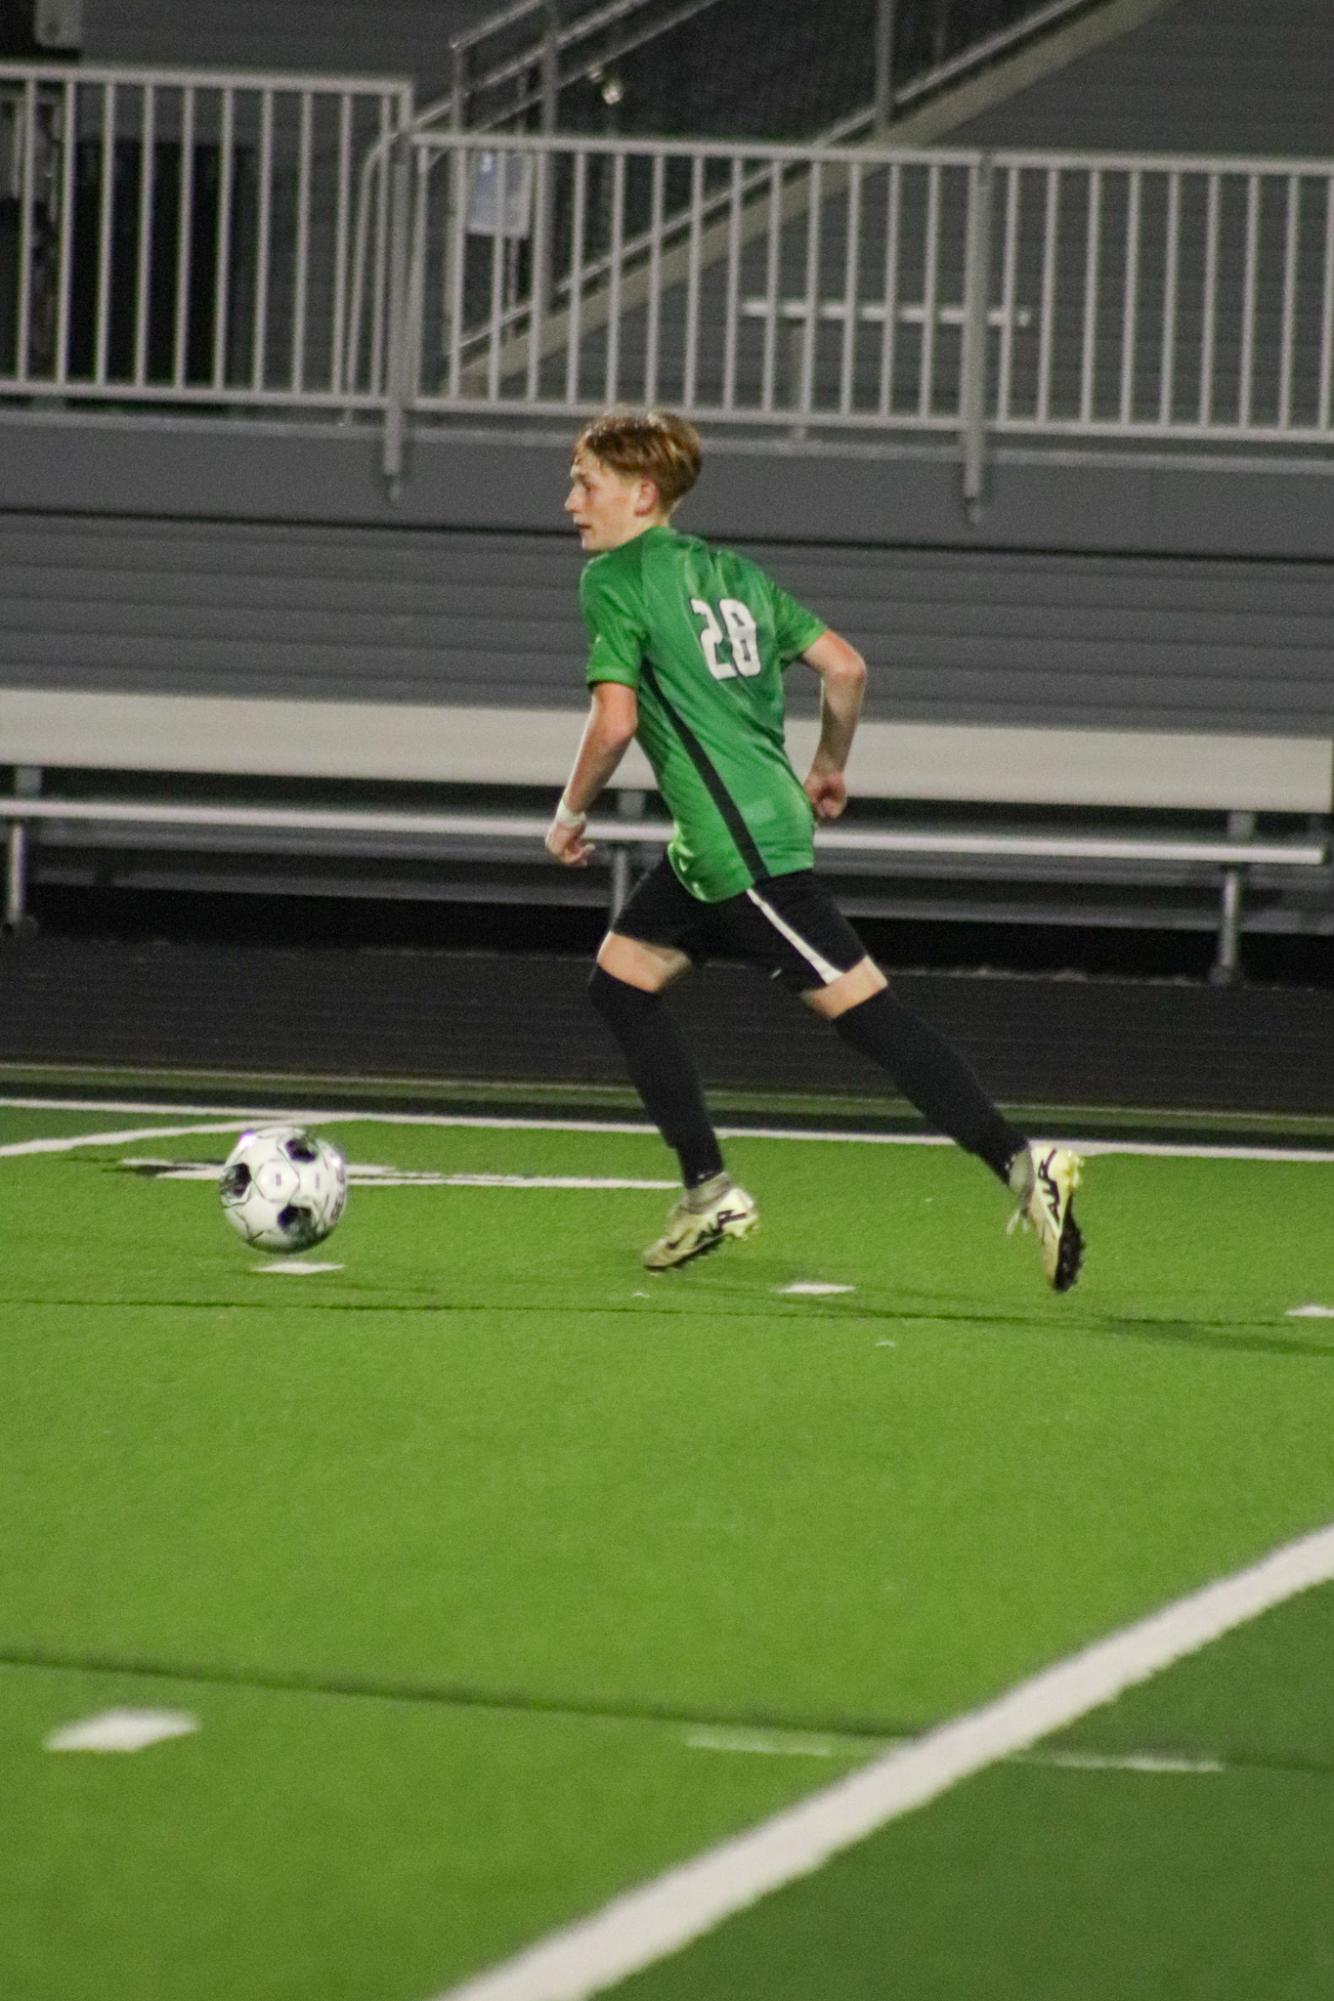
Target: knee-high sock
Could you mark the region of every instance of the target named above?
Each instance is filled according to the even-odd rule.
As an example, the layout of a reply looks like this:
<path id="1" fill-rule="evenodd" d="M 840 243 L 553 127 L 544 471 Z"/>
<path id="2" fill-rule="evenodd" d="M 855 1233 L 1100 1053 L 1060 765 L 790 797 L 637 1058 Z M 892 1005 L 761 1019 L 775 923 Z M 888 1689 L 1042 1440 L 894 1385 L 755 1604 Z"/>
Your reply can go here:
<path id="1" fill-rule="evenodd" d="M 705 1103 L 696 1061 L 663 999 L 613 977 L 597 966 L 589 982 L 589 997 L 621 1048 L 631 1080 L 668 1146 L 679 1155 L 684 1186 L 692 1188 L 723 1171 L 722 1156 Z"/>
<path id="2" fill-rule="evenodd" d="M 901 1091 L 937 1129 L 983 1160 L 1002 1181 L 1007 1181 L 1011 1163 L 1027 1144 L 1025 1137 L 1010 1125 L 987 1095 L 966 1062 L 945 1038 L 905 1007 L 887 987 L 836 1017 L 832 1025 L 840 1038 L 887 1070 Z"/>

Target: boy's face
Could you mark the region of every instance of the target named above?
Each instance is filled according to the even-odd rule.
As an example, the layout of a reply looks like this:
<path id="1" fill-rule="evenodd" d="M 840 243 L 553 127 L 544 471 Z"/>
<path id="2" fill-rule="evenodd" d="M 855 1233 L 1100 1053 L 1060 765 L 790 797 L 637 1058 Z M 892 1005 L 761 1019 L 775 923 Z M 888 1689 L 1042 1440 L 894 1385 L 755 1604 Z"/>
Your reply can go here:
<path id="1" fill-rule="evenodd" d="M 571 468 L 571 484 L 565 507 L 579 533 L 582 549 L 590 555 L 614 549 L 666 519 L 654 481 L 639 475 L 621 473 L 607 466 L 585 449 L 575 455 Z"/>

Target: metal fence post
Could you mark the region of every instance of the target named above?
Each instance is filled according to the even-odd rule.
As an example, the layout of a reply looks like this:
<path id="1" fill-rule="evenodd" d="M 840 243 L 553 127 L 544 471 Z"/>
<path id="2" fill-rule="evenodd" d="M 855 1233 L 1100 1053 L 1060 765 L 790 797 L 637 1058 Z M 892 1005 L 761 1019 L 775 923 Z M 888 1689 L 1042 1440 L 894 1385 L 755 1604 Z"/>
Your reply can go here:
<path id="1" fill-rule="evenodd" d="M 553 247 L 555 239 L 555 188 L 552 156 L 537 156 L 531 163 L 536 182 L 535 201 L 538 208 L 531 237 L 532 261 L 528 277 L 531 306 L 529 341 L 535 341 L 537 328 L 551 309 L 554 288 L 553 271 Z M 544 137 L 554 137 L 559 127 L 560 63 L 560 16 L 557 0 L 546 0 L 546 23 L 540 54 L 540 129 Z"/>
<path id="2" fill-rule="evenodd" d="M 1216 957 L 1209 973 L 1209 983 L 1213 985 L 1229 985 L 1237 979 L 1239 968 L 1239 945 L 1242 903 L 1242 871 L 1239 866 L 1222 870 L 1221 895 Z"/>
<path id="3" fill-rule="evenodd" d="M 10 819 L 6 828 L 3 915 L 3 928 L 7 933 L 20 934 L 31 929 L 32 924 L 27 912 L 27 889 L 29 846 L 29 828 L 21 819 Z M 20 798 L 37 798 L 41 795 L 43 773 L 40 767 L 17 767 L 14 772 L 14 794 Z"/>
<path id="4" fill-rule="evenodd" d="M 1209 972 L 1210 985 L 1229 985 L 1237 980 L 1240 970 L 1240 939 L 1243 899 L 1243 869 L 1239 864 L 1222 870 L 1219 920 L 1215 961 Z M 1250 811 L 1235 811 L 1228 815 L 1228 838 L 1241 842 L 1253 839 L 1257 817 Z"/>
<path id="5" fill-rule="evenodd" d="M 548 137 L 557 131 L 559 96 L 559 47 L 560 17 L 557 0 L 546 0 L 546 24 L 541 48 L 540 67 L 541 91 L 541 131 Z"/>
<path id="6" fill-rule="evenodd" d="M 4 931 L 17 932 L 23 924 L 26 907 L 26 826 L 21 820 L 11 819 L 8 823 L 5 841 Z"/>
<path id="7" fill-rule="evenodd" d="M 875 125 L 878 130 L 886 129 L 892 121 L 894 101 L 894 41 L 896 10 L 896 0 L 877 0 L 874 48 L 874 70 L 873 93 Z"/>
<path id="8" fill-rule="evenodd" d="M 962 494 L 969 520 L 976 520 L 981 510 L 985 479 L 993 165 L 991 154 L 980 154 L 970 168 L 964 280 L 964 320 L 961 363 L 961 404 Z"/>
<path id="9" fill-rule="evenodd" d="M 403 472 L 405 420 L 410 393 L 409 354 L 414 345 L 414 331 L 410 323 L 409 300 L 411 257 L 413 192 L 411 131 L 412 103 L 410 95 L 400 102 L 400 125 L 393 137 L 390 154 L 390 199 L 385 406 L 382 470 L 392 499 L 397 497 Z"/>

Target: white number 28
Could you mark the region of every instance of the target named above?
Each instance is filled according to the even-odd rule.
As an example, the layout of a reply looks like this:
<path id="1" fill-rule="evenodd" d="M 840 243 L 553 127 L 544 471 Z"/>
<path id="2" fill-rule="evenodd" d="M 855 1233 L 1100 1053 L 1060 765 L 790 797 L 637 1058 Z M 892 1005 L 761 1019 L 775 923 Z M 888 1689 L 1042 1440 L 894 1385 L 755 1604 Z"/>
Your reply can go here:
<path id="1" fill-rule="evenodd" d="M 699 640 L 711 675 L 720 680 L 743 676 L 757 676 L 762 669 L 756 621 L 745 603 L 733 598 L 723 598 L 716 609 L 704 600 L 692 598 L 690 607 L 703 622 Z"/>

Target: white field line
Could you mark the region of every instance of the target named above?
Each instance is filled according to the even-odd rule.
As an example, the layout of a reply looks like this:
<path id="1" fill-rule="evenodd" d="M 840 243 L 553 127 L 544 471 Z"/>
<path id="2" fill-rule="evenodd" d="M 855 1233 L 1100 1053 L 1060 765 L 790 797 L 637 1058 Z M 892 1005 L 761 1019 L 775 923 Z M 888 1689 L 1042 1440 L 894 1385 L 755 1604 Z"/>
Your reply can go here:
<path id="1" fill-rule="evenodd" d="M 937 1798 L 960 1781 L 1022 1751 L 1265 1611 L 1334 1577 L 1333 1523 L 1276 1549 L 1248 1568 L 1214 1582 L 1036 1674 L 994 1700 L 898 1747 L 755 1826 L 614 1899 L 599 1912 L 549 1935 L 509 1960 L 434 1997 L 434 2001 L 586 2001 L 682 1948 L 786 1884 L 805 1876 L 895 1819 Z"/>
<path id="2" fill-rule="evenodd" d="M 1127 1772 L 1155 1776 L 1188 1776 L 1224 1774 L 1231 1769 L 1224 1761 L 1212 1758 L 1195 1758 L 1147 1752 L 1116 1755 L 1078 1752 L 1018 1753 L 1013 1762 L 1081 1771 Z"/>
<path id="3" fill-rule="evenodd" d="M 83 1135 L 0 1147 L 0 1156 L 33 1151 L 52 1152 L 83 1145 L 111 1144 L 155 1136 L 176 1137 L 191 1132 L 221 1131 L 257 1121 L 301 1123 L 310 1126 L 337 1123 L 361 1123 L 453 1129 L 586 1132 L 592 1134 L 655 1135 L 655 1128 L 643 1121 L 384 1112 L 361 1109 L 198 1106 L 134 1101 L 54 1099 L 0 1096 L 0 1109 L 72 1110 L 218 1121 L 211 1124 L 151 1128 L 144 1133 Z M 1166 1141 L 1074 1139 L 1061 1142 L 1087 1156 L 1114 1154 L 1163 1157 L 1334 1164 L 1334 1150 Z M 777 1127 L 720 1126 L 721 1138 L 900 1146 L 950 1146 L 951 1140 L 932 1133 L 869 1133 Z"/>
<path id="4" fill-rule="evenodd" d="M 754 1730 L 717 1726 L 700 1726 L 685 1737 L 688 1748 L 721 1754 L 814 1757 L 861 1763 L 872 1750 L 884 1752 L 914 1741 L 905 1737 L 871 1740 L 788 1730 Z M 1013 1754 L 1009 1762 L 1060 1769 L 1121 1772 L 1151 1775 L 1210 1775 L 1223 1773 L 1230 1768 L 1220 1759 L 1140 1751 L 1121 1753 L 1037 1749 Z"/>
<path id="5" fill-rule="evenodd" d="M 56 1154 L 82 1147 L 101 1145 L 126 1145 L 149 1139 L 182 1137 L 194 1134 L 229 1133 L 237 1130 L 237 1120 L 230 1118 L 223 1122 L 193 1123 L 167 1127 L 159 1126 L 129 1130 L 107 1131 L 85 1134 L 33 1139 L 0 1146 L 0 1158 Z"/>
<path id="6" fill-rule="evenodd" d="M 588 1191 L 679 1191 L 679 1181 L 664 1179 L 500 1173 L 452 1173 L 423 1170 L 397 1171 L 377 1163 L 347 1162 L 348 1188 L 464 1187 Z M 122 1168 L 156 1168 L 160 1180 L 216 1183 L 220 1173 L 219 1162 L 179 1162 L 171 1159 L 131 1155 L 118 1163 Z M 819 1290 L 852 1290 L 837 1286 L 815 1288 Z M 206 1127 L 196 1126 L 191 1132 L 204 1132 Z"/>
<path id="7" fill-rule="evenodd" d="M 615 1187 L 659 1189 L 679 1188 L 679 1180 L 515 1173 L 507 1172 L 447 1172 L 442 1169 L 401 1169 L 377 1163 L 348 1159 L 348 1174 L 368 1185 L 376 1181 L 420 1183 L 424 1185 L 448 1184 L 457 1185 L 594 1188 Z"/>

